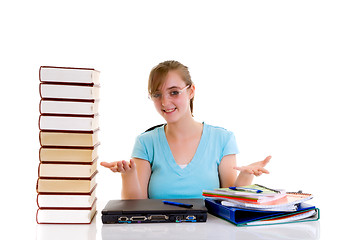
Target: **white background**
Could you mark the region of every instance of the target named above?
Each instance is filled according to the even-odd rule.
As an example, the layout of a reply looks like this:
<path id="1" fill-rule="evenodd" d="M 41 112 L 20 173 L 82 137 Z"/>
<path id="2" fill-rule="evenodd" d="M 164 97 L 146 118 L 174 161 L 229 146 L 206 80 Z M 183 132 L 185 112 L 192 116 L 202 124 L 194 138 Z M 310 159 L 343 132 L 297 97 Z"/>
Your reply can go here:
<path id="1" fill-rule="evenodd" d="M 358 195 L 356 190 L 359 137 L 358 117 L 359 7 L 357 1 L 125 1 L 73 1 L 9 1 L 0 4 L 1 43 L 0 47 L 1 69 L 1 169 L 2 209 L 1 228 L 18 236 L 36 237 L 36 186 L 38 162 L 38 121 L 39 113 L 38 70 L 41 65 L 80 67 L 92 67 L 101 71 L 100 126 L 101 130 L 100 161 L 129 159 L 136 136 L 148 128 L 163 121 L 147 98 L 147 79 L 151 68 L 161 61 L 175 59 L 188 66 L 196 86 L 194 113 L 196 120 L 224 127 L 234 132 L 241 152 L 238 156 L 238 166 L 264 159 L 270 153 L 273 157 L 268 167 L 270 175 L 258 177 L 253 182 L 293 191 L 301 190 L 315 194 L 313 203 L 321 209 L 321 238 L 340 236 L 345 232 L 353 237 L 354 222 L 344 220 L 359 211 L 354 207 Z M 98 185 L 99 213 L 106 201 L 120 197 L 121 177 L 99 166 Z"/>

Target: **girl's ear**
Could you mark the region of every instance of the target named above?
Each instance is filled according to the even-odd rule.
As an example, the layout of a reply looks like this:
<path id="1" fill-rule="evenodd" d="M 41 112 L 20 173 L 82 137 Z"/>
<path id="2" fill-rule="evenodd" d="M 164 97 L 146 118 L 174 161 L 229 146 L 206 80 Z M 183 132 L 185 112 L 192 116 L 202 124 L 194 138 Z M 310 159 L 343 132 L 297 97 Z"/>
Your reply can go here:
<path id="1" fill-rule="evenodd" d="M 192 99 L 194 97 L 195 93 L 195 86 L 196 85 L 192 84 L 189 90 L 190 90 L 190 99 Z"/>

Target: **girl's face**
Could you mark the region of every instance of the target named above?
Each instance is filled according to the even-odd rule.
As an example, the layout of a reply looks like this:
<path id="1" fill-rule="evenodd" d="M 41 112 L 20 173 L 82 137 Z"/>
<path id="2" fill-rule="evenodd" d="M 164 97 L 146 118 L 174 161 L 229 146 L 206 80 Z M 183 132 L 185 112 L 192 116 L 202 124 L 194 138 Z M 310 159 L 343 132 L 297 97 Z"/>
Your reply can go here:
<path id="1" fill-rule="evenodd" d="M 165 119 L 167 123 L 173 123 L 178 121 L 184 117 L 191 117 L 190 104 L 190 100 L 194 95 L 194 86 L 188 86 L 177 72 L 172 70 L 173 71 L 169 71 L 162 86 L 152 95 L 152 99 L 154 102 L 155 107 L 159 114 Z"/>

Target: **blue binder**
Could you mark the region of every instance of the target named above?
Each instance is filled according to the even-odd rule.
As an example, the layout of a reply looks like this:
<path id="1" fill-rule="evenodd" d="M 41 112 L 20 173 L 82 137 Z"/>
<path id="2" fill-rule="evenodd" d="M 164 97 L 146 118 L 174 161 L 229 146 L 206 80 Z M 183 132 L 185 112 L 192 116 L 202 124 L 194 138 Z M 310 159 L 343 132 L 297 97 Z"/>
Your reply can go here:
<path id="1" fill-rule="evenodd" d="M 246 226 L 269 225 L 272 223 L 264 223 L 258 221 L 265 220 L 274 219 L 282 217 L 294 215 L 298 213 L 304 212 L 310 210 L 315 210 L 316 214 L 314 216 L 304 219 L 295 221 L 283 222 L 286 223 L 314 221 L 319 220 L 319 209 L 314 206 L 304 203 L 299 204 L 297 210 L 293 212 L 280 212 L 266 211 L 243 209 L 234 207 L 230 207 L 222 205 L 220 201 L 206 198 L 205 203 L 209 213 L 222 218 L 238 226 Z M 258 224 L 255 223 L 258 222 Z"/>

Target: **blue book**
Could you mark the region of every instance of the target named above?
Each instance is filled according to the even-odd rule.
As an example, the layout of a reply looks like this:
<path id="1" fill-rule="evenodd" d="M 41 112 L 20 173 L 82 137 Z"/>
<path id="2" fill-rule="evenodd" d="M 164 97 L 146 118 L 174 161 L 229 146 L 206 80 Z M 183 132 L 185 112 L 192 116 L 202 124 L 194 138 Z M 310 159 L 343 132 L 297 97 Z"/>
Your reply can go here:
<path id="1" fill-rule="evenodd" d="M 230 207 L 222 205 L 220 201 L 206 198 L 205 203 L 209 213 L 224 219 L 238 226 L 251 226 L 266 225 L 286 223 L 303 222 L 311 221 L 315 221 L 319 220 L 319 209 L 312 205 L 305 203 L 299 204 L 297 210 L 292 212 L 284 212 L 280 211 L 276 212 L 272 211 L 266 211 L 246 209 L 238 208 L 234 207 Z M 303 214 L 308 214 L 312 209 L 316 213 L 303 219 L 299 219 L 298 215 Z"/>

